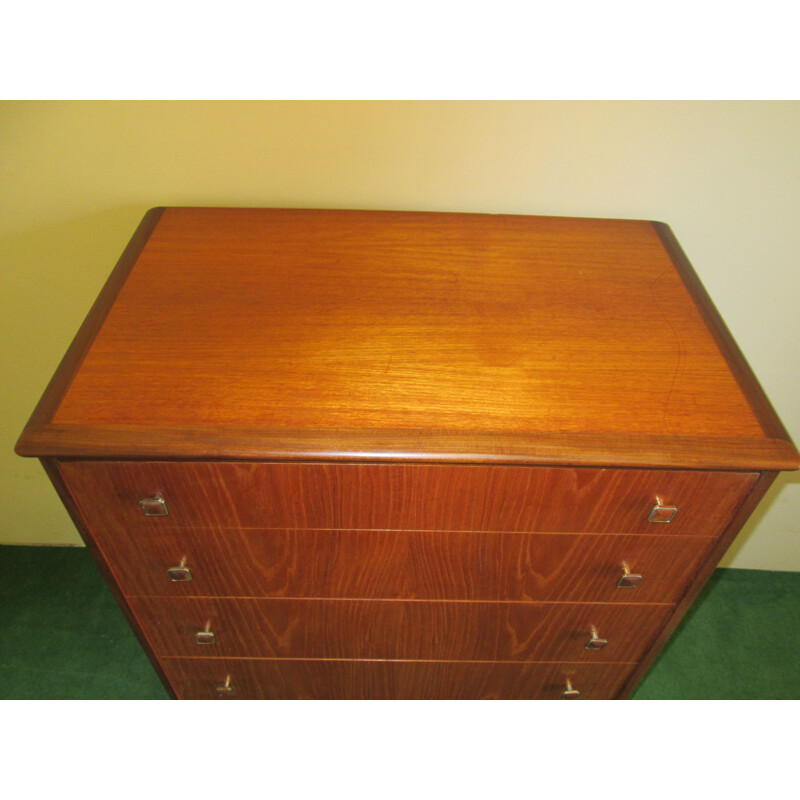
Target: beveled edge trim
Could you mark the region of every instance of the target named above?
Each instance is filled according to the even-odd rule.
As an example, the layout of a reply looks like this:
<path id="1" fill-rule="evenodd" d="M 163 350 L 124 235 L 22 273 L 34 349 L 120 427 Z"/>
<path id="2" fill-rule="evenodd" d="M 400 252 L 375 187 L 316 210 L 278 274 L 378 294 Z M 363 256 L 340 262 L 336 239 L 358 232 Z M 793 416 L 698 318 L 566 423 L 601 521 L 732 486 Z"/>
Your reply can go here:
<path id="1" fill-rule="evenodd" d="M 122 254 L 72 341 L 33 412 L 15 447 L 17 453 L 23 456 L 24 442 L 30 428 L 37 428 L 47 424 L 53 417 L 97 335 L 132 269 L 150 238 L 166 208 L 156 207 L 147 211 Z"/>
<path id="2" fill-rule="evenodd" d="M 792 440 L 713 302 L 670 227 L 666 223 L 653 221 L 652 224 L 663 245 L 732 372 L 754 415 L 768 438 L 785 440 L 794 446 Z"/>
<path id="3" fill-rule="evenodd" d="M 90 426 L 48 425 L 27 427 L 17 446 L 17 453 L 24 456 L 84 459 L 205 460 L 451 463 L 480 464 L 594 466 L 762 471 L 767 470 L 794 470 L 800 468 L 800 457 L 790 440 L 761 438 L 656 436 L 625 434 L 546 433 L 535 435 L 517 433 L 457 432 L 422 430 L 297 430 L 207 427 Z"/>

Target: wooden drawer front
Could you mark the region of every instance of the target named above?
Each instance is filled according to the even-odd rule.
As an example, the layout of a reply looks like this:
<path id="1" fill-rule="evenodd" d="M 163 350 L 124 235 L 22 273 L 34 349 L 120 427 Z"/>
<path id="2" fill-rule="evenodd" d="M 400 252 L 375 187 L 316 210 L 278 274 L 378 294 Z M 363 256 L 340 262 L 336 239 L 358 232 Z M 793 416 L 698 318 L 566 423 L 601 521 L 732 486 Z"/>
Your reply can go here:
<path id="1" fill-rule="evenodd" d="M 715 539 L 696 536 L 661 536 L 402 531 L 302 530 L 259 529 L 215 531 L 211 529 L 102 531 L 98 539 L 126 594 L 178 597 L 226 596 L 391 599 L 631 602 L 674 602 Z M 624 563 L 645 578 L 635 589 L 617 587 Z M 173 583 L 166 570 L 185 561 L 193 580 Z"/>
<path id="2" fill-rule="evenodd" d="M 91 527 L 155 527 L 373 529 L 489 531 L 517 531 L 719 535 L 756 480 L 757 473 L 740 473 L 486 466 L 128 462 L 63 462 L 62 475 Z M 157 493 L 164 495 L 170 515 L 161 517 L 144 517 L 138 502 Z M 657 498 L 680 509 L 673 521 L 665 525 L 647 521 Z"/>
<path id="3" fill-rule="evenodd" d="M 330 600 L 174 599 L 140 597 L 128 599 L 157 654 L 166 657 L 218 657 L 518 661 L 637 662 L 673 608 L 667 605 L 577 604 Z M 609 644 L 603 649 L 589 650 L 584 647 L 590 638 L 592 625 Z M 216 644 L 196 644 L 195 635 L 207 628 L 215 634 Z"/>
<path id="4" fill-rule="evenodd" d="M 164 669 L 181 699 L 212 699 L 228 697 L 240 699 L 560 699 L 568 680 L 580 691 L 580 699 L 611 699 L 617 694 L 634 665 L 604 664 L 493 664 L 461 662 L 413 662 L 214 659 L 164 659 Z M 216 691 L 229 677 L 233 693 Z"/>

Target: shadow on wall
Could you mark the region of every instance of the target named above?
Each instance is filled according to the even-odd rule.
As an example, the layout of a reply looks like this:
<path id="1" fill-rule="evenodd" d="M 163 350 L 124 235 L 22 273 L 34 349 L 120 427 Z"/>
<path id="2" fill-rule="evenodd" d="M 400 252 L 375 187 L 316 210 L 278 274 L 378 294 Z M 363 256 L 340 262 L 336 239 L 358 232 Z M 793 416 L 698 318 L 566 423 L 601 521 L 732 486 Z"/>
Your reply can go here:
<path id="1" fill-rule="evenodd" d="M 749 539 L 751 535 L 760 524 L 766 515 L 775 504 L 781 492 L 787 491 L 787 485 L 800 483 L 800 471 L 794 472 L 780 472 L 763 499 L 744 525 L 722 560 L 720 566 L 727 566 L 736 558 Z"/>

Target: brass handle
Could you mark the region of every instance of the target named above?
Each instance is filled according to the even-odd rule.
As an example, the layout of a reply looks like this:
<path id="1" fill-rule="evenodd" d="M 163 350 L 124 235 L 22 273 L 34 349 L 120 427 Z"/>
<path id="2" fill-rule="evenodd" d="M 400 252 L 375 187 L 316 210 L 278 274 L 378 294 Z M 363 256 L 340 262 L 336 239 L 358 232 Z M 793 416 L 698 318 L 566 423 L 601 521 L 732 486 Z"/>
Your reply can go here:
<path id="1" fill-rule="evenodd" d="M 666 506 L 660 498 L 656 498 L 656 505 L 653 506 L 648 519 L 652 523 L 670 523 L 674 518 L 678 511 L 678 508 L 674 506 Z"/>
<path id="2" fill-rule="evenodd" d="M 568 678 L 566 681 L 566 687 L 562 693 L 562 699 L 575 699 L 579 698 L 581 694 L 579 690 L 575 689 L 572 684 L 571 679 Z"/>
<path id="3" fill-rule="evenodd" d="M 622 564 L 623 574 L 617 582 L 617 587 L 622 588 L 636 588 L 643 580 L 643 575 L 634 573 L 631 572 L 627 563 L 623 562 Z"/>
<path id="4" fill-rule="evenodd" d="M 186 565 L 186 558 L 183 558 L 177 567 L 171 567 L 166 570 L 171 582 L 187 582 L 192 580 L 192 574 L 190 570 Z"/>
<path id="5" fill-rule="evenodd" d="M 586 649 L 597 650 L 604 648 L 608 644 L 608 640 L 599 636 L 596 628 L 592 625 L 591 630 L 591 637 L 585 646 Z"/>
<path id="6" fill-rule="evenodd" d="M 198 631 L 195 635 L 195 642 L 199 645 L 212 645 L 216 643 L 215 634 L 210 630 L 211 624 L 209 620 L 202 631 Z"/>
<path id="7" fill-rule="evenodd" d="M 231 683 L 231 676 L 227 674 L 224 684 L 220 684 L 216 685 L 215 690 L 219 695 L 228 696 L 233 696 L 235 693 L 235 689 Z"/>
<path id="8" fill-rule="evenodd" d="M 139 501 L 140 508 L 145 516 L 168 516 L 168 510 L 165 500 L 161 494 L 157 493 L 152 497 L 143 499 Z"/>

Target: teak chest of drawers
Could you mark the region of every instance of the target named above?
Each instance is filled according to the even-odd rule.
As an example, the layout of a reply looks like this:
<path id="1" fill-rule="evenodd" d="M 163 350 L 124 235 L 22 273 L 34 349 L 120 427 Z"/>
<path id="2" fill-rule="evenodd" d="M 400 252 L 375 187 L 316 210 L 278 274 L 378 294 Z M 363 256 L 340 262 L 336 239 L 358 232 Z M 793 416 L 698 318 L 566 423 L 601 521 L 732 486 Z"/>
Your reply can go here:
<path id="1" fill-rule="evenodd" d="M 167 208 L 148 212 L 74 341 L 17 444 L 19 454 L 39 457 L 166 687 L 176 698 L 621 698 L 629 695 L 777 474 L 800 464 L 792 443 L 667 226 L 651 222 L 463 214 L 248 209 Z"/>

